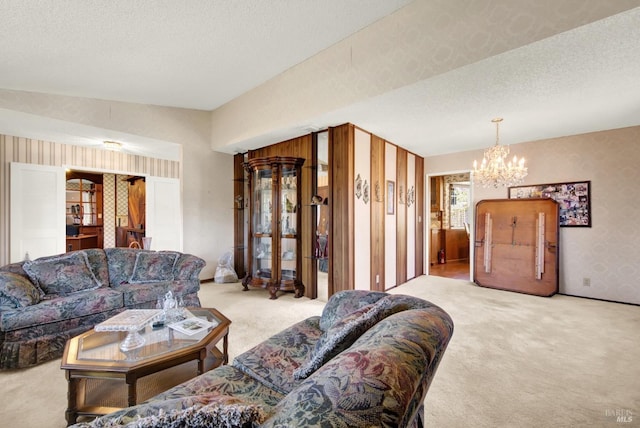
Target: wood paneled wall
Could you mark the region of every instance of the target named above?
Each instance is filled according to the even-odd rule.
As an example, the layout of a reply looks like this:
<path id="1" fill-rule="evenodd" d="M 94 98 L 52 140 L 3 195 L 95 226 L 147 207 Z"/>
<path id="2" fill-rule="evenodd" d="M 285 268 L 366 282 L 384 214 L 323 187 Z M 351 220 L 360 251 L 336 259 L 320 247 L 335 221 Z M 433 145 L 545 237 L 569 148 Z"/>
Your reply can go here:
<path id="1" fill-rule="evenodd" d="M 416 188 L 415 192 L 416 214 L 417 223 L 416 226 L 415 270 L 416 277 L 425 274 L 424 263 L 424 259 L 425 253 L 424 249 L 425 243 L 425 225 L 427 225 L 427 214 L 425 210 L 425 183 L 424 158 L 416 156 L 415 175 Z"/>
<path id="2" fill-rule="evenodd" d="M 385 265 L 384 258 L 385 214 L 386 216 L 385 193 L 385 142 L 382 138 L 372 135 L 371 146 L 371 181 L 372 185 L 371 194 L 371 268 L 372 290 L 380 291 L 384 291 Z"/>
<path id="3" fill-rule="evenodd" d="M 332 184 L 330 202 L 331 207 L 330 248 L 330 269 L 331 275 L 330 279 L 329 296 L 341 290 L 354 290 L 353 268 L 354 264 L 353 237 L 353 204 L 354 186 L 353 167 L 354 145 L 354 126 L 349 124 L 329 129 L 329 154 Z"/>
<path id="4" fill-rule="evenodd" d="M 406 263 L 407 257 L 407 207 L 406 203 L 407 187 L 407 152 L 405 149 L 398 147 L 397 151 L 396 199 L 397 197 L 396 210 L 396 283 L 398 285 L 407 281 L 407 267 Z"/>
<path id="5" fill-rule="evenodd" d="M 355 289 L 355 245 L 370 247 L 370 289 L 382 291 L 407 281 L 407 237 L 408 156 L 415 158 L 415 172 L 411 182 L 415 184 L 415 227 L 410 227 L 415 235 L 415 276 L 422 275 L 424 271 L 424 236 L 425 206 L 424 159 L 392 144 L 377 136 L 371 134 L 370 147 L 370 192 L 369 196 L 370 220 L 370 242 L 355 242 L 354 236 L 355 214 L 355 127 L 352 123 L 329 128 L 329 185 L 327 190 L 330 225 L 329 244 L 329 296 L 339 291 Z M 317 296 L 314 261 L 311 257 L 313 246 L 313 214 L 311 209 L 307 209 L 312 195 L 316 171 L 313 164 L 313 135 L 311 134 L 248 152 L 249 159 L 270 156 L 292 156 L 306 159 L 302 171 L 302 235 L 303 279 L 306 297 L 313 298 Z M 391 215 L 387 214 L 387 180 L 395 181 L 395 212 Z M 392 221 L 392 235 L 388 236 L 386 228 L 388 221 Z M 390 162 L 387 154 L 389 147 L 396 154 Z M 392 259 L 391 271 L 387 272 L 386 260 Z M 385 274 L 392 275 L 392 279 L 387 281 Z M 390 246 L 386 245 L 390 239 L 394 244 Z"/>
<path id="6" fill-rule="evenodd" d="M 370 162 L 370 259 L 370 289 L 383 291 L 389 288 L 407 281 L 407 248 L 407 209 L 408 173 L 407 160 L 410 155 L 415 158 L 415 204 L 415 227 L 411 228 L 415 234 L 415 250 L 411 256 L 415 258 L 415 276 L 422 275 L 424 271 L 424 263 L 422 259 L 424 255 L 424 162 L 422 158 L 392 144 L 375 135 L 371 135 Z M 332 192 L 333 226 L 331 231 L 333 240 L 333 292 L 346 289 L 354 289 L 354 245 L 368 245 L 363 242 L 355 242 L 353 238 L 354 225 L 358 220 L 354 215 L 354 154 L 355 150 L 354 131 L 357 128 L 350 124 L 346 124 L 331 129 L 330 144 L 330 161 L 332 169 Z M 393 171 L 392 179 L 395 183 L 395 212 L 391 215 L 387 214 L 386 180 L 390 179 L 388 171 Z M 389 283 L 385 277 L 389 256 L 393 262 L 392 270 L 388 273 L 394 276 Z M 397 155 L 392 159 L 393 165 L 389 169 L 387 151 L 390 146 Z M 391 238 L 385 228 L 391 218 L 394 230 Z M 384 244 L 387 239 L 393 239 L 393 246 Z"/>

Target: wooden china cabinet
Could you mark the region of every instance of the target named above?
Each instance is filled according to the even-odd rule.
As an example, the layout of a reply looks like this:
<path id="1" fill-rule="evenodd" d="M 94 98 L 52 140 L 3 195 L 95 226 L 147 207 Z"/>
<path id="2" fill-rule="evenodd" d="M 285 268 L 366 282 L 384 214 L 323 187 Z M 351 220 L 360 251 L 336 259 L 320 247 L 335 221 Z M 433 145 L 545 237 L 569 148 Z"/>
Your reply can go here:
<path id="1" fill-rule="evenodd" d="M 250 212 L 248 248 L 248 272 L 243 281 L 244 290 L 248 290 L 248 286 L 267 288 L 270 294 L 270 299 L 277 299 L 277 291 L 294 291 L 296 299 L 304 295 L 304 286 L 301 279 L 302 269 L 301 238 L 301 188 L 300 181 L 303 158 L 273 156 L 248 160 L 243 164 L 248 173 L 248 180 L 250 199 L 249 206 Z"/>

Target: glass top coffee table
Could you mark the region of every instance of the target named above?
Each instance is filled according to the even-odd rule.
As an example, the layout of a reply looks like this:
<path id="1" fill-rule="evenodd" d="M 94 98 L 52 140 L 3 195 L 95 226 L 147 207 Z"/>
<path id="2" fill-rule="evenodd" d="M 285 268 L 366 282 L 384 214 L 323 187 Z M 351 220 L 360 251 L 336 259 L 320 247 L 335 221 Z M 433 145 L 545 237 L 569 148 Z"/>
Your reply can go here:
<path id="1" fill-rule="evenodd" d="M 217 310 L 206 308 L 187 308 L 189 312 L 196 318 L 213 324 L 195 334 L 186 334 L 168 327 L 154 328 L 150 321 L 138 332 L 143 339 L 141 344 L 130 350 L 122 351 L 122 343 L 129 336 L 129 331 L 98 331 L 94 329 L 68 340 L 62 359 L 61 369 L 65 370 L 68 383 L 68 407 L 66 411 L 66 420 L 69 425 L 76 422 L 78 416 L 97 416 L 109 413 L 120 408 L 138 404 L 138 392 L 141 382 L 148 398 L 215 367 L 228 363 L 228 337 L 230 321 Z M 115 405 L 107 395 L 118 395 Z M 222 349 L 217 348 L 222 340 Z"/>

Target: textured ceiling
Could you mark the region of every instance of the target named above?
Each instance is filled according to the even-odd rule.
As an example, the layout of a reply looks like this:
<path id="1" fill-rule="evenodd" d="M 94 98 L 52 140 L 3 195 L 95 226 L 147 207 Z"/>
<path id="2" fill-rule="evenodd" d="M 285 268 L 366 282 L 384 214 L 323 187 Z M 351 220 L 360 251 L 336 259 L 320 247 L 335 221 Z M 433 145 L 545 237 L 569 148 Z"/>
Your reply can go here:
<path id="1" fill-rule="evenodd" d="M 343 112 L 332 113 L 318 120 L 331 122 L 341 116 L 378 135 L 422 155 L 437 155 L 486 147 L 495 140 L 495 125 L 489 120 L 496 117 L 505 118 L 500 127 L 501 142 L 516 143 L 640 125 L 640 7 L 471 64 L 349 107 Z"/>
<path id="2" fill-rule="evenodd" d="M 163 0 L 65 0 L 39 0 L 35 1 L 3 0 L 0 4 L 0 52 L 4 59 L 0 74 L 0 88 L 12 89 L 205 110 L 211 110 L 238 96 L 397 9 L 410 0 L 377 0 L 355 1 L 333 0 Z"/>
<path id="3" fill-rule="evenodd" d="M 107 1 L 1 0 L 0 5 L 0 88 L 205 110 L 213 110 L 259 86 L 406 5 L 409 0 L 272 0 Z M 494 55 L 370 98 L 360 99 L 336 110 L 309 117 L 307 121 L 320 128 L 349 121 L 424 156 L 481 148 L 492 142 L 494 133 L 491 117 L 505 117 L 501 130 L 502 142 L 513 143 L 636 125 L 640 124 L 640 7 Z M 0 133 L 81 144 L 92 139 L 117 138 L 118 134 L 0 109 Z M 269 144 L 300 133 L 300 128 L 275 129 L 235 146 L 249 148 Z M 176 150 L 171 144 L 123 135 L 142 152 L 147 145 L 167 151 Z M 502 25 L 517 29 L 518 22 L 497 22 Z M 629 8 L 640 4 L 632 0 L 623 1 Z M 465 7 L 465 0 L 458 0 L 460 9 Z M 444 31 L 434 27 L 424 31 Z"/>

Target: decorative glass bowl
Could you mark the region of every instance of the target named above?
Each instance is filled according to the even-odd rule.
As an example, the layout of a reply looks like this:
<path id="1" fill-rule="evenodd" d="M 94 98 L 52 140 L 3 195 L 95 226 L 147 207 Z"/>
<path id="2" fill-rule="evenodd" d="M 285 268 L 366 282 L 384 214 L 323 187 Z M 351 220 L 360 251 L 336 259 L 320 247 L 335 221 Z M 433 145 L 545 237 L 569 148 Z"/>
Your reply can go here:
<path id="1" fill-rule="evenodd" d="M 127 331 L 127 336 L 120 345 L 120 351 L 126 352 L 139 347 L 145 343 L 144 337 L 138 333 L 140 330 L 144 329 L 146 325 L 162 317 L 163 311 L 155 309 L 129 309 L 101 323 L 97 324 L 94 328 L 95 331 Z"/>

